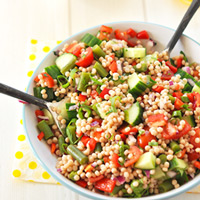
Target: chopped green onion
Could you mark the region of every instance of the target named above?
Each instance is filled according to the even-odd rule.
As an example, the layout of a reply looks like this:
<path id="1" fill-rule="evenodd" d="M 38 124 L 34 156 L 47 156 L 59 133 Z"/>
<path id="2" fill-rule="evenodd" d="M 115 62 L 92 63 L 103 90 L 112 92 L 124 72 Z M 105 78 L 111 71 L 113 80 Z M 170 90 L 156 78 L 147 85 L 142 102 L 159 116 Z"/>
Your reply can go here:
<path id="1" fill-rule="evenodd" d="M 145 133 L 145 130 L 139 130 L 138 133 L 139 133 L 138 136 L 139 136 Z"/>
<path id="2" fill-rule="evenodd" d="M 112 112 L 117 112 L 117 110 L 115 106 L 115 104 L 116 100 L 120 100 L 122 98 L 118 96 L 116 96 L 109 99 L 110 103 L 111 101 L 111 106 L 109 112 L 105 113 L 108 114 Z"/>
<path id="3" fill-rule="evenodd" d="M 51 129 L 45 120 L 40 121 L 37 125 L 38 129 L 45 134 L 44 135 L 45 140 L 46 140 L 54 136 L 54 135 Z"/>
<path id="4" fill-rule="evenodd" d="M 101 152 L 102 150 L 101 144 L 102 143 L 98 142 L 95 147 L 95 152 Z"/>
<path id="5" fill-rule="evenodd" d="M 82 104 L 78 111 L 78 114 L 81 119 L 82 119 L 86 118 L 84 116 L 84 112 L 88 113 L 87 114 L 87 118 L 91 117 L 92 113 L 90 106 L 89 106 Z"/>
<path id="6" fill-rule="evenodd" d="M 175 102 L 175 97 L 174 97 L 170 95 L 168 95 L 170 100 L 172 103 L 173 105 Z"/>
<path id="7" fill-rule="evenodd" d="M 172 190 L 174 187 L 172 184 L 172 180 L 170 179 L 171 180 L 167 180 L 162 183 L 158 186 L 159 192 L 162 193 Z"/>
<path id="8" fill-rule="evenodd" d="M 173 140 L 170 144 L 170 148 L 174 151 L 173 152 L 177 153 L 176 152 L 180 150 L 180 147 L 178 143 L 174 141 Z"/>
<path id="9" fill-rule="evenodd" d="M 182 114 L 180 110 L 175 110 L 177 111 L 173 111 L 172 116 L 173 117 L 177 117 L 181 119 L 182 119 Z"/>
<path id="10" fill-rule="evenodd" d="M 161 154 L 159 157 L 159 159 L 160 159 L 162 164 L 164 164 L 167 160 L 167 156 L 165 154 Z"/>
<path id="11" fill-rule="evenodd" d="M 181 96 L 181 100 L 185 103 L 186 103 L 190 102 L 189 98 L 186 96 Z"/>
<path id="12" fill-rule="evenodd" d="M 184 52 L 183 51 L 179 51 L 181 52 L 179 53 L 183 55 L 183 60 L 186 62 L 188 62 L 188 60 Z"/>
<path id="13" fill-rule="evenodd" d="M 93 85 L 103 85 L 103 83 L 94 78 L 90 75 L 91 80 L 93 81 Z"/>
<path id="14" fill-rule="evenodd" d="M 76 140 L 77 140 L 76 135 L 76 127 L 75 123 L 77 119 L 72 119 L 68 125 L 66 129 L 66 132 L 68 137 L 71 144 L 75 144 Z"/>
<path id="15" fill-rule="evenodd" d="M 103 59 L 106 55 L 104 51 L 102 50 L 100 46 L 96 44 L 96 46 L 95 44 L 92 48 L 92 50 L 95 55 L 96 57 L 97 55 L 97 58 L 103 57 Z"/>
<path id="16" fill-rule="evenodd" d="M 46 72 L 54 79 L 58 78 L 56 77 L 60 75 L 61 75 L 60 69 L 55 65 L 51 65 L 53 66 L 49 66 L 45 68 L 45 72 Z"/>
<path id="17" fill-rule="evenodd" d="M 75 171 L 71 171 L 71 173 L 69 175 L 69 179 L 73 181 L 77 181 L 73 178 L 77 175 L 77 172 Z"/>
<path id="18" fill-rule="evenodd" d="M 77 118 L 77 113 L 76 109 L 72 110 L 69 110 L 70 107 L 75 106 L 77 105 L 74 103 L 66 103 L 66 107 L 68 119 L 70 120 L 74 118 Z"/>
<path id="19" fill-rule="evenodd" d="M 158 146 L 158 142 L 152 141 L 147 143 L 149 144 L 147 145 L 152 146 Z"/>
<path id="20" fill-rule="evenodd" d="M 65 152 L 67 155 L 67 149 L 66 151 L 67 145 L 65 142 L 65 140 L 63 136 L 61 136 L 58 138 L 58 142 L 60 153 L 63 155 Z"/>
<path id="21" fill-rule="evenodd" d="M 77 90 L 82 91 L 80 92 L 85 92 L 87 88 L 87 85 L 90 80 L 90 73 L 84 72 L 82 72 L 80 76 L 79 82 L 78 83 Z"/>
<path id="22" fill-rule="evenodd" d="M 192 109 L 189 109 L 189 105 L 185 104 L 180 107 L 184 108 L 185 110 L 189 110 L 190 111 Z"/>
<path id="23" fill-rule="evenodd" d="M 97 61 L 93 67 L 95 69 L 96 69 L 97 72 L 101 77 L 105 77 L 109 74 L 108 73 L 104 67 L 98 62 Z"/>
<path id="24" fill-rule="evenodd" d="M 65 88 L 69 87 L 70 83 L 68 81 L 67 77 L 64 76 L 64 75 L 61 75 L 57 76 L 58 83 L 63 87 L 61 88 Z"/>

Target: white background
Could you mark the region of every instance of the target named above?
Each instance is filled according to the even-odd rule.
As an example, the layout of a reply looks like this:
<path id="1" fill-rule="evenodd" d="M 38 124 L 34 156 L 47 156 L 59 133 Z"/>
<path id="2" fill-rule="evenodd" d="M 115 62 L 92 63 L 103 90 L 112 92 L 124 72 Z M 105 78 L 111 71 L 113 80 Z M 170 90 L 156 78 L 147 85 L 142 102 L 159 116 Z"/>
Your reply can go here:
<path id="1" fill-rule="evenodd" d="M 139 21 L 146 21 L 161 24 L 175 29 L 187 8 L 187 5 L 182 3 L 181 0 L 89 0 L 0 0 L 0 82 L 10 85 L 22 90 L 26 87 L 23 80 L 26 75 L 27 43 L 30 38 L 50 40 L 62 40 L 75 33 L 91 26 L 108 22 L 128 20 Z M 62 186 L 57 185 L 33 183 L 14 180 L 11 175 L 12 171 L 12 163 L 14 155 L 14 151 L 16 135 L 16 127 L 19 122 L 17 116 L 20 112 L 18 101 L 14 99 L 1 94 L 0 97 L 0 185 L 0 200 L 33 200 L 37 199 L 60 200 L 86 200 L 87 198 L 82 197 Z M 200 8 L 185 31 L 187 35 L 200 42 Z M 182 194 L 181 196 L 173 198 L 175 200 L 200 199 L 200 194 Z"/>

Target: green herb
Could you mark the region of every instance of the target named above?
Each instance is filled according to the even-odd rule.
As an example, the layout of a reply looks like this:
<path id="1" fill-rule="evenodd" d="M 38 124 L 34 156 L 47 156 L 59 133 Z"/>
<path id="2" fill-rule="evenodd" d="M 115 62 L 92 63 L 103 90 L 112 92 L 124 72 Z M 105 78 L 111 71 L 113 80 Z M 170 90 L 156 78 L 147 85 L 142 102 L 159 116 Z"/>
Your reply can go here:
<path id="1" fill-rule="evenodd" d="M 139 132 L 138 136 L 139 136 L 145 133 L 145 130 L 142 129 L 142 130 L 137 131 Z"/>
<path id="2" fill-rule="evenodd" d="M 93 85 L 103 85 L 103 83 L 94 78 L 90 75 L 91 80 L 94 82 Z"/>
<path id="3" fill-rule="evenodd" d="M 80 71 L 79 70 L 75 68 L 71 70 L 70 75 L 70 76 L 73 80 L 75 77 L 76 72 Z"/>
<path id="4" fill-rule="evenodd" d="M 183 60 L 186 62 L 188 62 L 188 60 L 184 52 L 183 51 L 179 51 L 181 52 L 179 53 L 183 55 Z"/>
<path id="5" fill-rule="evenodd" d="M 186 110 L 190 111 L 192 109 L 189 109 L 189 105 L 185 104 L 180 107 L 184 108 Z"/>
<path id="6" fill-rule="evenodd" d="M 121 145 L 118 146 L 120 146 L 119 151 L 119 155 L 118 153 L 119 157 L 122 157 L 124 161 L 122 162 L 120 162 L 118 161 L 120 165 L 124 165 L 125 159 L 125 153 L 124 155 L 125 150 L 130 149 L 130 147 L 129 146 L 124 144 L 123 142 Z"/>
<path id="7" fill-rule="evenodd" d="M 150 146 L 158 146 L 158 142 L 152 141 L 147 144 Z"/>
<path id="8" fill-rule="evenodd" d="M 117 110 L 115 106 L 115 103 L 117 99 L 120 100 L 121 98 L 122 97 L 116 96 L 111 98 L 108 100 L 112 103 L 111 104 L 110 110 L 105 114 L 107 115 L 111 113 L 112 112 L 117 112 Z"/>

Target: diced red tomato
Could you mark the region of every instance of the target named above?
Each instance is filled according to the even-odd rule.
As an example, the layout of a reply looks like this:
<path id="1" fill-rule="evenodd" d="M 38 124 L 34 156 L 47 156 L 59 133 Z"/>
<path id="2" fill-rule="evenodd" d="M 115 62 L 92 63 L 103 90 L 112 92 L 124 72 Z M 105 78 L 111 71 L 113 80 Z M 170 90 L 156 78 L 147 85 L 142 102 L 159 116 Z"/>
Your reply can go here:
<path id="1" fill-rule="evenodd" d="M 138 147 L 136 146 L 131 146 L 130 150 L 129 148 L 129 154 L 130 152 L 133 156 L 131 159 L 127 160 L 124 164 L 125 167 L 127 167 L 134 164 L 136 161 L 137 163 L 137 161 L 140 157 L 142 153 Z"/>
<path id="2" fill-rule="evenodd" d="M 118 161 L 119 156 L 117 155 L 119 154 L 114 153 L 112 156 L 112 160 L 113 164 L 117 167 L 120 167 L 121 166 Z"/>
<path id="3" fill-rule="evenodd" d="M 150 115 L 148 118 L 148 122 L 151 123 L 151 126 L 156 127 L 161 126 L 165 126 L 167 124 L 167 120 L 165 119 L 165 115 L 163 114 L 157 114 L 153 115 Z"/>
<path id="4" fill-rule="evenodd" d="M 37 75 L 34 79 L 35 82 L 39 82 L 40 79 L 39 79 Z"/>
<path id="5" fill-rule="evenodd" d="M 115 60 L 110 64 L 109 68 L 112 72 L 113 73 L 117 72 L 117 64 Z"/>
<path id="6" fill-rule="evenodd" d="M 89 147 L 91 152 L 94 151 L 94 150 L 96 146 L 97 141 L 93 138 L 92 138 L 87 142 L 89 143 L 87 143 Z"/>
<path id="7" fill-rule="evenodd" d="M 178 58 L 176 61 L 176 65 L 178 69 L 179 68 L 182 66 L 182 58 Z"/>
<path id="8" fill-rule="evenodd" d="M 180 91 L 176 92 L 174 92 L 173 95 L 173 97 L 176 97 L 181 100 L 181 96 L 183 96 L 183 93 Z"/>
<path id="9" fill-rule="evenodd" d="M 187 93 L 187 96 L 192 104 L 194 101 L 194 93 Z"/>
<path id="10" fill-rule="evenodd" d="M 111 193 L 113 190 L 116 184 L 116 180 L 112 180 L 107 178 L 104 178 L 96 182 L 95 187 L 95 188 L 105 192 L 107 192 Z"/>
<path id="11" fill-rule="evenodd" d="M 139 146 L 144 149 L 145 147 L 145 146 L 149 145 L 147 144 L 153 140 L 157 141 L 156 137 L 151 134 L 150 131 L 145 131 L 143 134 L 139 135 L 138 134 L 137 141 Z"/>
<path id="12" fill-rule="evenodd" d="M 82 132 L 78 133 L 77 131 L 76 134 L 79 138 L 80 137 L 84 134 Z"/>
<path id="13" fill-rule="evenodd" d="M 166 74 L 162 74 L 161 79 L 164 80 L 170 80 L 174 75 L 174 74 L 170 69 Z"/>
<path id="14" fill-rule="evenodd" d="M 133 61 L 132 66 L 134 66 L 138 63 L 136 61 Z"/>
<path id="15" fill-rule="evenodd" d="M 108 41 L 109 39 L 108 34 L 104 32 L 100 32 L 98 36 L 98 37 L 100 40 L 104 40 Z"/>
<path id="16" fill-rule="evenodd" d="M 197 70 L 193 70 L 193 76 L 199 77 L 199 71 Z"/>
<path id="17" fill-rule="evenodd" d="M 140 39 L 149 39 L 149 35 L 146 30 L 145 30 L 138 32 L 136 35 L 137 38 Z"/>
<path id="18" fill-rule="evenodd" d="M 89 180 L 90 183 L 93 183 L 98 181 L 104 178 L 104 176 L 102 175 L 101 175 L 94 177 L 90 177 Z"/>
<path id="19" fill-rule="evenodd" d="M 113 30 L 112 28 L 104 25 L 103 24 L 100 28 L 101 33 L 102 32 L 105 32 L 111 34 Z"/>
<path id="20" fill-rule="evenodd" d="M 79 101 L 84 101 L 88 98 L 87 97 L 86 95 L 82 95 L 80 92 L 79 97 Z"/>
<path id="21" fill-rule="evenodd" d="M 79 179 L 81 180 L 76 181 L 76 184 L 84 188 L 87 186 L 87 182 L 83 180 Z"/>
<path id="22" fill-rule="evenodd" d="M 153 88 L 153 91 L 160 93 L 164 88 L 163 86 L 158 86 L 155 88 Z"/>
<path id="23" fill-rule="evenodd" d="M 71 53 L 76 56 L 78 57 L 81 53 L 81 51 L 82 47 L 78 44 L 76 43 L 72 43 L 72 44 L 68 46 L 65 50 L 66 53 Z"/>
<path id="24" fill-rule="evenodd" d="M 196 134 L 195 135 L 190 137 L 190 142 L 194 147 L 195 148 L 200 148 L 200 143 L 196 143 L 195 140 L 197 138 L 199 138 L 200 140 L 200 128 L 196 128 L 195 130 Z"/>
<path id="25" fill-rule="evenodd" d="M 135 37 L 137 33 L 131 28 L 130 27 L 127 31 L 127 34 L 131 36 L 133 39 Z"/>
<path id="26" fill-rule="evenodd" d="M 94 100 L 98 95 L 98 92 L 96 90 L 92 90 L 91 94 L 90 94 Z"/>
<path id="27" fill-rule="evenodd" d="M 43 132 L 39 132 L 41 133 L 37 136 L 40 141 L 43 139 L 44 135 L 44 133 Z"/>
<path id="28" fill-rule="evenodd" d="M 167 61 L 165 62 L 166 64 L 174 74 L 175 73 L 177 72 L 177 68 L 173 66 L 170 62 L 171 61 Z"/>
<path id="29" fill-rule="evenodd" d="M 110 160 L 108 156 L 104 156 L 103 159 L 104 163 L 108 163 Z"/>
<path id="30" fill-rule="evenodd" d="M 37 118 L 38 123 L 39 122 L 43 120 L 37 117 L 39 116 L 44 116 L 44 112 L 40 110 L 35 110 L 35 114 Z"/>
<path id="31" fill-rule="evenodd" d="M 90 139 L 90 137 L 88 136 L 84 136 L 81 138 L 81 141 L 84 145 L 85 147 Z"/>
<path id="32" fill-rule="evenodd" d="M 77 66 L 82 67 L 87 67 L 92 64 L 92 63 L 94 59 L 93 52 L 91 47 L 88 47 L 86 50 L 86 54 L 79 59 L 76 63 Z"/>
<path id="33" fill-rule="evenodd" d="M 125 142 L 126 140 L 126 135 L 122 134 L 120 134 L 121 140 Z"/>
<path id="34" fill-rule="evenodd" d="M 99 125 L 101 125 L 103 120 L 102 119 L 98 119 L 94 118 L 92 121 L 92 122 L 96 122 L 95 121 L 99 123 Z"/>
<path id="35" fill-rule="evenodd" d="M 179 110 L 183 108 L 181 107 L 185 104 L 178 98 L 176 98 L 174 103 L 175 109 Z"/>
<path id="36" fill-rule="evenodd" d="M 189 161 L 192 161 L 200 158 L 200 153 L 195 152 L 195 149 L 193 152 L 189 153 L 188 152 L 188 157 Z"/>
<path id="37" fill-rule="evenodd" d="M 51 146 L 51 153 L 53 154 L 55 152 L 56 148 L 56 144 L 54 143 L 52 143 Z"/>
<path id="38" fill-rule="evenodd" d="M 100 138 L 103 131 L 95 131 L 93 134 L 93 136 L 99 139 Z"/>
<path id="39" fill-rule="evenodd" d="M 195 161 L 194 164 L 194 166 L 199 169 L 200 169 L 200 162 L 199 161 Z"/>
<path id="40" fill-rule="evenodd" d="M 190 124 L 187 121 L 183 120 L 185 121 L 185 125 L 183 129 L 180 131 L 178 131 L 174 125 L 168 122 L 166 126 L 163 129 L 163 130 L 162 134 L 163 138 L 168 139 L 178 139 L 183 136 L 187 134 L 191 129 L 191 128 Z"/>
<path id="41" fill-rule="evenodd" d="M 119 131 L 121 134 L 128 135 L 132 133 L 137 133 L 138 132 L 137 128 L 130 125 L 128 126 L 123 126 L 119 128 Z M 130 130 L 128 131 L 126 131 L 126 127 L 127 129 L 129 126 Z"/>
<path id="42" fill-rule="evenodd" d="M 196 92 L 193 92 L 194 98 L 194 102 L 195 100 L 194 104 L 195 103 L 193 107 L 194 107 L 195 110 L 196 107 L 200 107 L 200 94 Z"/>
<path id="43" fill-rule="evenodd" d="M 99 95 L 99 97 L 103 98 L 104 100 L 104 96 L 107 94 L 109 94 L 109 90 L 111 89 L 106 88 L 105 87 Z"/>
<path id="44" fill-rule="evenodd" d="M 42 72 L 41 74 L 44 81 L 47 85 L 47 87 L 52 88 L 54 87 L 54 81 L 52 77 L 47 73 L 46 72 Z"/>
<path id="45" fill-rule="evenodd" d="M 177 154 L 180 155 L 178 157 L 179 159 L 183 159 L 186 152 L 186 148 L 185 148 Z"/>

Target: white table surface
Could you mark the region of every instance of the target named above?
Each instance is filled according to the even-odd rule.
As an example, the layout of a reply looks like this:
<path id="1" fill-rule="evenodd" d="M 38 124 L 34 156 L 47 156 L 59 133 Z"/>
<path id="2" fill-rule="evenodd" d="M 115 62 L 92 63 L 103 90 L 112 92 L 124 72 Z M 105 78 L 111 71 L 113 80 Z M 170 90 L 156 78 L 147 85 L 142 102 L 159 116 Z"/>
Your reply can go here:
<path id="1" fill-rule="evenodd" d="M 187 8 L 187 6 L 179 0 L 87 0 L 0 0 L 0 55 L 1 59 L 0 66 L 0 78 L 1 82 L 20 89 L 26 88 L 23 84 L 23 79 L 26 75 L 26 56 L 27 42 L 30 38 L 54 40 L 62 40 L 69 36 L 81 30 L 97 24 L 102 24 L 107 22 L 128 20 L 143 21 L 151 22 L 165 25 L 175 29 Z M 69 190 L 63 186 L 47 184 L 42 184 L 19 181 L 13 179 L 11 175 L 14 153 L 16 134 L 16 128 L 18 121 L 16 117 L 20 111 L 17 100 L 0 94 L 0 117 L 1 121 L 0 130 L 1 137 L 0 142 L 0 200 L 33 200 L 37 199 L 60 200 L 90 200 Z M 200 8 L 185 31 L 187 35 L 200 42 Z M 200 194 L 183 194 L 172 199 L 176 200 L 184 200 L 188 199 L 193 200 L 200 199 Z"/>

